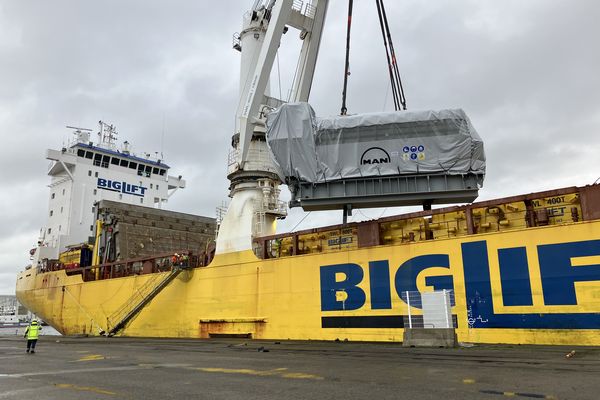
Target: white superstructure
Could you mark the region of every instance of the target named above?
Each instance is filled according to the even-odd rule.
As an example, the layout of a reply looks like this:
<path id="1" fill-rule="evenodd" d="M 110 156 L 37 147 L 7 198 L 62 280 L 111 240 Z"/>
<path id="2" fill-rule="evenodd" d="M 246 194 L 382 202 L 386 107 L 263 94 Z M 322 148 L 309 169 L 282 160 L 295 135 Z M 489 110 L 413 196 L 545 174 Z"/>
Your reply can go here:
<path id="1" fill-rule="evenodd" d="M 125 203 L 160 208 L 177 189 L 185 187 L 185 180 L 180 176 L 168 176 L 169 166 L 159 159 L 146 154 L 142 157 L 130 153 L 128 141 L 122 144 L 121 149 L 117 149 L 115 128 L 100 121 L 99 139 L 97 143 L 90 141 L 90 129 L 75 128 L 75 140 L 70 145 L 59 150 L 47 149 L 46 158 L 51 161 L 48 171 L 51 181 L 49 185 L 49 203 L 47 224 L 41 230 L 38 245 L 33 255 L 34 264 L 43 259 L 56 259 L 59 253 L 65 250 L 67 246 L 87 242 L 90 236 L 94 236 L 94 225 L 96 216 L 95 203 L 101 200 L 112 200 Z"/>

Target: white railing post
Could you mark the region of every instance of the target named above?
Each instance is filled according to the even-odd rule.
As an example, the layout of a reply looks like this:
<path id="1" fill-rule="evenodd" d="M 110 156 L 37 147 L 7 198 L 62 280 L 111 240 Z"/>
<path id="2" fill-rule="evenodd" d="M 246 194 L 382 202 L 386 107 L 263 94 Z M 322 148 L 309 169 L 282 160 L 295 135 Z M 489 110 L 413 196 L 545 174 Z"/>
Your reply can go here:
<path id="1" fill-rule="evenodd" d="M 410 297 L 409 291 L 406 291 L 407 301 L 408 316 L 409 324 L 409 328 L 412 329 L 412 318 L 411 314 Z"/>
<path id="2" fill-rule="evenodd" d="M 444 305 L 444 311 L 446 322 L 446 328 L 450 328 L 450 323 L 448 315 L 449 313 L 448 306 L 448 298 L 446 295 L 446 289 L 443 289 Z"/>

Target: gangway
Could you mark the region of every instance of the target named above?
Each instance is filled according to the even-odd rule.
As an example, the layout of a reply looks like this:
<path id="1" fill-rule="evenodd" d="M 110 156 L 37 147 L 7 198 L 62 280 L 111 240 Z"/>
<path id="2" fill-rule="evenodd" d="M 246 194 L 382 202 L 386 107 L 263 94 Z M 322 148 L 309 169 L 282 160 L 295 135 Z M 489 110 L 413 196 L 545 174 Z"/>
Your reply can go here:
<path id="1" fill-rule="evenodd" d="M 107 336 L 113 336 L 126 326 L 128 322 L 132 320 L 140 311 L 174 279 L 178 276 L 185 267 L 177 266 L 173 266 L 173 269 L 165 276 L 162 274 L 157 274 L 150 279 L 131 296 L 120 309 L 119 309 L 108 318 L 109 323 L 114 326 L 108 332 Z M 112 321 L 118 321 L 113 324 Z M 159 279 L 165 277 L 161 280 Z"/>

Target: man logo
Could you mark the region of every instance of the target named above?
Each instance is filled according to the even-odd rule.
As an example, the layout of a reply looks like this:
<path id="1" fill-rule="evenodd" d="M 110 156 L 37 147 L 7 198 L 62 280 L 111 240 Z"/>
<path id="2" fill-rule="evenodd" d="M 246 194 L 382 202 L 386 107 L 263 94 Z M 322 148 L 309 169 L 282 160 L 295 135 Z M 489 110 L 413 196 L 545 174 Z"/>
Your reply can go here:
<path id="1" fill-rule="evenodd" d="M 391 158 L 387 151 L 379 147 L 373 147 L 366 150 L 362 155 L 360 161 L 360 165 L 382 164 L 391 163 Z"/>

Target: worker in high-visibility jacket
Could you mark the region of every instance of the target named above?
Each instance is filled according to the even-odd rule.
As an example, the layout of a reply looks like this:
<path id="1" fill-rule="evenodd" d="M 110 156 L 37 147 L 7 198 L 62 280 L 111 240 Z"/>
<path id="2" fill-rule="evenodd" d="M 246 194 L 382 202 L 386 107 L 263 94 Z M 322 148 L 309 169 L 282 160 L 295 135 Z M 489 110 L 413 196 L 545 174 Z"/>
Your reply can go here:
<path id="1" fill-rule="evenodd" d="M 32 319 L 30 325 L 26 328 L 24 336 L 27 340 L 27 353 L 35 353 L 35 348 L 39 335 L 39 333 L 42 328 L 38 323 L 37 319 Z"/>

